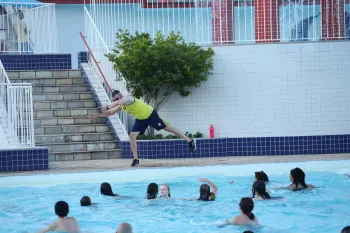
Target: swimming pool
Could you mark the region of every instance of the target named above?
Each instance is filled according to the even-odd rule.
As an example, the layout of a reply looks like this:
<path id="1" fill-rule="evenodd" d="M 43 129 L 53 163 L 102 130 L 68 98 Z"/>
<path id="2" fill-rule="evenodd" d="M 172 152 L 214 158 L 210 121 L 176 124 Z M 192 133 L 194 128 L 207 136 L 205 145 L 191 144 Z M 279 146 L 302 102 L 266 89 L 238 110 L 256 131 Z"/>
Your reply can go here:
<path id="1" fill-rule="evenodd" d="M 350 160 L 338 161 L 310 162 L 271 164 L 230 165 L 203 167 L 189 167 L 158 169 L 141 169 L 122 171 L 45 175 L 19 176 L 0 177 L 0 232 L 37 232 L 56 220 L 53 207 L 57 200 L 66 200 L 70 206 L 70 216 L 77 217 L 82 232 L 92 233 L 103 232 L 115 232 L 119 223 L 125 221 L 131 223 L 135 233 L 147 232 L 184 232 L 188 233 L 211 232 L 242 232 L 249 227 L 227 226 L 220 229 L 220 224 L 238 214 L 238 204 L 241 197 L 250 196 L 254 171 L 263 170 L 268 173 L 270 180 L 274 182 L 269 187 L 281 186 L 289 184 L 289 170 L 297 166 L 303 169 L 307 175 L 307 183 L 326 187 L 316 190 L 302 193 L 283 191 L 272 191 L 271 196 L 285 196 L 282 200 L 260 201 L 255 202 L 254 214 L 258 217 L 262 227 L 251 229 L 255 232 L 328 232 L 339 232 L 345 225 L 349 225 L 350 213 L 349 205 L 350 197 L 350 179 L 345 177 L 343 173 L 350 172 Z M 193 200 L 183 200 L 179 198 L 198 198 L 199 186 L 198 177 L 207 177 L 219 187 L 218 199 L 213 202 L 201 202 Z M 147 186 L 149 182 L 166 183 L 170 185 L 173 200 L 156 200 L 150 201 L 144 200 Z M 105 181 L 111 183 L 114 192 L 126 197 L 116 198 L 99 195 L 99 185 Z M 80 198 L 87 194 L 96 205 L 91 207 L 83 207 L 79 205 Z M 233 184 L 229 184 L 231 180 L 235 180 Z"/>

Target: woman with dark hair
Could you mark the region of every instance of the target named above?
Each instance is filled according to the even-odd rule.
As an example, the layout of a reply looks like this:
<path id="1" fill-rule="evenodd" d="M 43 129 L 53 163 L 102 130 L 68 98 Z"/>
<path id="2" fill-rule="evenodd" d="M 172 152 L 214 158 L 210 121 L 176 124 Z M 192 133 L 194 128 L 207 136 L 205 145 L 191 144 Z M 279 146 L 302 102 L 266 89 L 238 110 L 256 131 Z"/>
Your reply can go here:
<path id="1" fill-rule="evenodd" d="M 261 181 L 256 181 L 253 183 L 252 190 L 252 199 L 254 200 L 258 200 L 271 199 L 271 198 L 268 192 L 266 192 L 266 187 L 265 182 Z"/>
<path id="2" fill-rule="evenodd" d="M 202 184 L 200 187 L 200 196 L 198 200 L 207 201 L 214 201 L 218 192 L 218 187 L 213 183 L 209 180 L 204 178 L 199 178 L 198 181 L 201 182 L 205 182 L 205 184 Z M 213 190 L 211 193 L 210 186 Z"/>
<path id="3" fill-rule="evenodd" d="M 306 184 L 305 179 L 305 174 L 303 170 L 297 167 L 290 171 L 290 180 L 292 183 L 292 184 L 286 187 L 276 188 L 277 189 L 287 189 L 293 191 L 298 191 L 306 189 L 311 189 L 316 188 L 316 187 L 310 184 Z"/>
<path id="4" fill-rule="evenodd" d="M 305 174 L 302 169 L 301 169 L 297 167 L 297 168 L 292 169 L 290 173 L 290 180 L 292 183 L 289 187 L 289 189 L 293 191 L 297 191 L 310 188 L 316 188 L 316 187 L 310 184 L 306 184 L 305 181 Z"/>
<path id="5" fill-rule="evenodd" d="M 269 179 L 267 175 L 264 171 L 259 171 L 261 172 L 257 171 L 259 172 L 255 172 L 255 181 L 258 181 L 269 182 Z"/>
<path id="6" fill-rule="evenodd" d="M 156 199 L 158 194 L 158 185 L 155 183 L 151 183 L 148 185 L 146 199 Z"/>
<path id="7" fill-rule="evenodd" d="M 100 192 L 102 195 L 109 196 L 119 196 L 121 195 L 115 194 L 113 193 L 112 188 L 110 184 L 106 182 L 105 182 L 101 184 L 100 188 Z"/>
<path id="8" fill-rule="evenodd" d="M 246 197 L 244 198 L 242 198 L 239 205 L 240 209 L 240 215 L 235 216 L 230 223 L 227 219 L 225 224 L 247 225 L 248 224 L 259 224 L 257 217 L 252 213 L 252 212 L 254 208 L 254 203 L 252 199 L 253 198 Z"/>

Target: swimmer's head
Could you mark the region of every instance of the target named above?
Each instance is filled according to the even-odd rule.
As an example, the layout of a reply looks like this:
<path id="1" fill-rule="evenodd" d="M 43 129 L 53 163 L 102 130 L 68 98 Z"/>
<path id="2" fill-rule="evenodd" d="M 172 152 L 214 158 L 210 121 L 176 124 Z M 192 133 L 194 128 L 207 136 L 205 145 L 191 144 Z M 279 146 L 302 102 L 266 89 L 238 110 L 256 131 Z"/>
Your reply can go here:
<path id="1" fill-rule="evenodd" d="M 163 184 L 161 185 L 160 186 L 159 192 L 160 196 L 160 197 L 164 197 L 167 198 L 171 197 L 170 192 L 170 188 L 167 184 Z"/>
<path id="2" fill-rule="evenodd" d="M 207 184 L 202 184 L 200 187 L 200 195 L 199 200 L 208 201 L 210 196 L 210 186 Z"/>
<path id="3" fill-rule="evenodd" d="M 350 233 L 350 226 L 346 226 L 348 227 L 344 227 L 341 232 L 342 233 Z"/>
<path id="4" fill-rule="evenodd" d="M 124 222 L 120 224 L 117 229 L 116 233 L 132 233 L 132 228 L 130 224 L 125 222 Z"/>
<path id="5" fill-rule="evenodd" d="M 271 198 L 269 194 L 266 191 L 266 186 L 265 182 L 261 181 L 256 181 L 253 183 L 252 190 L 252 198 L 254 198 L 256 194 L 257 194 L 264 199 L 269 199 Z"/>
<path id="6" fill-rule="evenodd" d="M 123 98 L 123 97 L 122 93 L 118 90 L 114 90 L 112 93 L 112 99 L 113 101 L 117 101 Z"/>
<path id="7" fill-rule="evenodd" d="M 254 213 L 253 215 L 252 211 L 254 208 L 254 203 L 252 199 L 248 197 L 244 197 L 246 198 L 242 198 L 239 205 L 240 209 L 241 212 L 249 217 L 249 219 L 254 220 L 255 218 Z"/>
<path id="8" fill-rule="evenodd" d="M 260 181 L 258 180 L 265 182 L 269 182 L 269 179 L 267 175 L 264 171 L 259 171 L 261 172 L 255 172 L 255 181 Z"/>
<path id="9" fill-rule="evenodd" d="M 242 232 L 245 233 L 255 233 L 249 230 Z"/>
<path id="10" fill-rule="evenodd" d="M 55 205 L 55 214 L 59 217 L 63 218 L 67 216 L 69 212 L 69 206 L 67 202 L 63 201 L 58 201 Z"/>
<path id="11" fill-rule="evenodd" d="M 297 186 L 299 184 L 300 184 L 305 188 L 307 188 L 307 186 L 305 182 L 305 174 L 302 169 L 301 169 L 297 167 L 293 169 L 292 169 L 290 173 L 290 181 Z"/>
<path id="12" fill-rule="evenodd" d="M 117 196 L 113 193 L 111 185 L 109 183 L 105 182 L 101 184 L 100 188 L 100 192 L 102 195 L 111 196 Z"/>
<path id="13" fill-rule="evenodd" d="M 147 194 L 146 198 L 149 199 L 155 199 L 157 197 L 158 193 L 158 185 L 155 183 L 150 183 L 148 186 L 147 190 Z"/>
<path id="14" fill-rule="evenodd" d="M 90 206 L 91 205 L 91 201 L 90 197 L 86 196 L 83 196 L 80 201 L 81 206 Z"/>

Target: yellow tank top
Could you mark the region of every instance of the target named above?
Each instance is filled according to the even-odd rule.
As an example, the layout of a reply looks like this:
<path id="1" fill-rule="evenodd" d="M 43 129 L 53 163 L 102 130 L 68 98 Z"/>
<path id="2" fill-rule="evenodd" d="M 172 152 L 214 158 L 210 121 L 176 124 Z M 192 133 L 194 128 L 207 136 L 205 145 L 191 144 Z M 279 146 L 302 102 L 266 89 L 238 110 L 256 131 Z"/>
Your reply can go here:
<path id="1" fill-rule="evenodd" d="M 121 105 L 121 107 L 125 112 L 129 113 L 135 117 L 136 119 L 141 120 L 147 119 L 151 114 L 153 112 L 153 108 L 149 105 L 134 97 L 134 102 L 128 105 Z"/>

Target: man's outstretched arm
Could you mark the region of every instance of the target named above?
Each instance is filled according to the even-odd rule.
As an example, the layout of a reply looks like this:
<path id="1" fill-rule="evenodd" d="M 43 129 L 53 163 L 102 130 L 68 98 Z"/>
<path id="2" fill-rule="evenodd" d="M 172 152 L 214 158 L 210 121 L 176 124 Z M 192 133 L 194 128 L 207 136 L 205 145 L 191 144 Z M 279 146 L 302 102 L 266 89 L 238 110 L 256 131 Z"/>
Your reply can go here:
<path id="1" fill-rule="evenodd" d="M 134 102 L 134 98 L 132 96 L 128 95 L 129 96 L 125 96 L 121 99 L 117 101 L 112 102 L 112 103 L 101 107 L 101 108 L 103 112 L 109 110 L 110 110 L 120 105 L 122 105 L 129 104 Z"/>
<path id="2" fill-rule="evenodd" d="M 107 111 L 100 113 L 92 113 L 88 115 L 88 118 L 93 119 L 103 117 L 108 117 L 117 113 L 121 110 L 120 106 L 116 106 L 118 107 L 113 108 L 108 111 Z"/>

